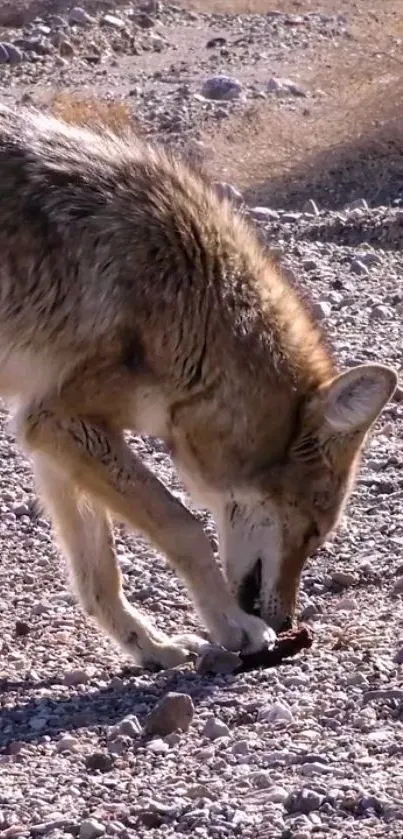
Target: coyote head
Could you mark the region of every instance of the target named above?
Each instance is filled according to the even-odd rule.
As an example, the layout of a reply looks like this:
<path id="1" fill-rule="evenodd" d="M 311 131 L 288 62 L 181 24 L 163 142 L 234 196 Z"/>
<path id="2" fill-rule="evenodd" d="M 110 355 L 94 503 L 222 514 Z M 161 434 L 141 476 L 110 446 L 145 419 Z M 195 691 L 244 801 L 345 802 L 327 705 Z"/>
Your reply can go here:
<path id="1" fill-rule="evenodd" d="M 353 485 L 360 454 L 368 432 L 395 389 L 397 376 L 389 368 L 375 364 L 355 367 L 331 380 L 303 402 L 286 452 L 281 461 L 264 468 L 254 481 L 230 492 L 226 498 L 217 521 L 220 539 L 220 550 L 230 585 L 243 609 L 262 618 L 277 631 L 291 622 L 295 608 L 301 573 L 306 560 L 326 539 L 338 522 Z"/>

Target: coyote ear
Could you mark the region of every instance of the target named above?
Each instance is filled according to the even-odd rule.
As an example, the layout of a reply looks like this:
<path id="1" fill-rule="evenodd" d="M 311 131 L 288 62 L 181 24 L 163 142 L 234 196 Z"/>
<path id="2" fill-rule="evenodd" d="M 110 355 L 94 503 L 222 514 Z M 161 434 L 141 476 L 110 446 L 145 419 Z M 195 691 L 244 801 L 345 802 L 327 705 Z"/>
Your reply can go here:
<path id="1" fill-rule="evenodd" d="M 382 365 L 374 364 L 356 366 L 341 374 L 331 381 L 325 389 L 325 396 L 324 419 L 331 428 L 341 434 L 361 430 L 364 434 L 375 421 L 386 403 L 391 398 L 397 384 L 397 375 L 392 369 Z"/>

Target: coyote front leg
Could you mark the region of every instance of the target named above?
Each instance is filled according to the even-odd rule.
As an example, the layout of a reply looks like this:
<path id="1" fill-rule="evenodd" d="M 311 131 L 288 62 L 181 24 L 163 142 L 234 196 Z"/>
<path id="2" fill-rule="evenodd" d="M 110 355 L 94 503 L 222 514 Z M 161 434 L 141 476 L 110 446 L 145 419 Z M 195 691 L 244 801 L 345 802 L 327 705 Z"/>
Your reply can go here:
<path id="1" fill-rule="evenodd" d="M 101 627 L 130 655 L 140 664 L 146 665 L 153 664 L 169 667 L 182 663 L 189 657 L 190 647 L 196 651 L 201 641 L 196 635 L 192 646 L 192 636 L 184 637 L 182 647 L 178 640 L 171 640 L 158 631 L 148 618 L 129 603 L 123 592 L 121 576 L 115 554 L 112 527 L 108 514 L 102 506 L 91 498 L 83 494 L 48 456 L 35 454 L 34 459 L 34 470 L 38 491 L 52 520 L 55 534 L 69 562 L 75 588 L 86 613 L 95 618 Z"/>
<path id="2" fill-rule="evenodd" d="M 263 621 L 242 611 L 231 594 L 212 553 L 211 547 L 201 525 L 192 515 L 139 460 L 126 444 L 122 434 L 102 424 L 72 414 L 58 395 L 32 406 L 19 414 L 17 425 L 22 442 L 36 455 L 45 455 L 53 464 L 52 469 L 60 468 L 74 486 L 91 499 L 90 511 L 83 513 L 70 490 L 69 513 L 74 526 L 62 526 L 62 539 L 66 544 L 69 533 L 67 548 L 74 568 L 88 567 L 83 577 L 88 580 L 88 568 L 91 568 L 90 579 L 95 581 L 100 600 L 94 611 L 100 621 L 120 642 L 137 656 L 140 646 L 144 647 L 142 661 L 151 659 L 165 666 L 167 662 L 162 650 L 157 649 L 160 639 L 141 616 L 131 608 L 122 595 L 108 523 L 102 509 L 107 508 L 112 514 L 144 532 L 165 554 L 189 586 L 196 605 L 214 641 L 234 650 L 256 650 L 272 639 L 272 632 Z M 178 660 L 184 660 L 188 638 L 172 639 L 168 656 L 172 664 L 172 643 Z M 48 475 L 45 482 L 45 493 L 55 514 L 54 490 Z M 63 519 L 63 502 L 62 495 L 55 515 L 60 526 Z M 205 641 L 191 636 L 189 648 L 200 647 Z M 113 597 L 104 589 L 110 577 L 114 579 Z M 90 530 L 95 526 L 98 542 L 96 549 Z M 77 537 L 71 536 L 77 526 Z M 162 637 L 162 645 L 169 643 Z"/>

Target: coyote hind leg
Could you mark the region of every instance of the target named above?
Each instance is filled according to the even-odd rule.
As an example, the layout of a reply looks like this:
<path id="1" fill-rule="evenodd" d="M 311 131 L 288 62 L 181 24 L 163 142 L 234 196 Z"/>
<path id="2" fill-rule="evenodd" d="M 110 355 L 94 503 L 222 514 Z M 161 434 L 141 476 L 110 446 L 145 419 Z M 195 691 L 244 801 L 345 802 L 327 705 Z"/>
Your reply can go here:
<path id="1" fill-rule="evenodd" d="M 181 663 L 189 657 L 189 647 L 182 647 L 159 632 L 145 616 L 130 604 L 123 593 L 121 576 L 114 549 L 112 526 L 106 511 L 90 497 L 85 497 L 68 478 L 48 457 L 36 454 L 34 458 L 34 471 L 39 494 L 52 520 L 56 536 L 69 562 L 74 585 L 85 612 L 94 618 L 103 629 L 120 645 L 122 649 L 142 665 L 157 664 L 163 667 L 170 667 Z"/>

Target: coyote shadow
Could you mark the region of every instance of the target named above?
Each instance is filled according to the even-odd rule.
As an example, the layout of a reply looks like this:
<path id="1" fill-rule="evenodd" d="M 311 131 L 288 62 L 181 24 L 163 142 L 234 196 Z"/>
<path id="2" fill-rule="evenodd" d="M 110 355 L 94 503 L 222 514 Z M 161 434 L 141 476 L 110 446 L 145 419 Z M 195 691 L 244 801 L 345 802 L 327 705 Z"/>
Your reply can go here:
<path id="1" fill-rule="evenodd" d="M 113 726 L 130 714 L 135 706 L 145 703 L 151 708 L 169 691 L 185 693 L 191 696 L 195 707 L 213 695 L 229 692 L 240 677 L 235 674 L 221 676 L 201 675 L 193 671 L 159 672 L 147 684 L 137 685 L 129 679 L 145 673 L 139 668 L 125 668 L 114 675 L 128 680 L 117 686 L 113 684 L 95 690 L 65 698 L 47 696 L 27 699 L 23 694 L 28 690 L 48 689 L 60 685 L 60 679 L 50 678 L 41 682 L 26 680 L 16 681 L 0 680 L 0 696 L 4 702 L 10 692 L 17 694 L 13 707 L 0 708 L 0 753 L 7 754 L 11 744 L 15 742 L 31 743 L 47 735 L 53 739 L 62 733 L 71 732 L 87 726 Z M 235 725 L 251 720 L 243 719 L 245 712 L 240 709 L 239 719 L 235 719 Z M 285 659 L 281 667 L 293 666 L 297 659 Z M 223 706 L 230 706 L 230 698 L 224 698 Z M 140 722 L 146 714 L 138 714 Z"/>

